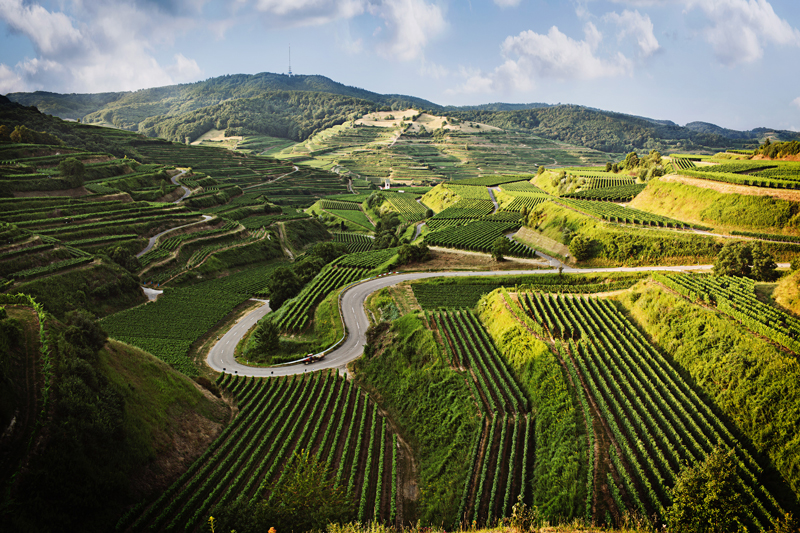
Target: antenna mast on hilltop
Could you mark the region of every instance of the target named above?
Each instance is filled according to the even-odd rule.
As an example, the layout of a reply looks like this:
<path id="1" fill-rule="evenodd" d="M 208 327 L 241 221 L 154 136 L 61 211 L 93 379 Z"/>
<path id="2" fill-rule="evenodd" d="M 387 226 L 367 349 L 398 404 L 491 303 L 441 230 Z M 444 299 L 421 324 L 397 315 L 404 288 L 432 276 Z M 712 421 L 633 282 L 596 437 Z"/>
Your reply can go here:
<path id="1" fill-rule="evenodd" d="M 289 44 L 289 61 L 288 76 L 290 77 L 292 76 L 291 63 L 291 47 Z"/>

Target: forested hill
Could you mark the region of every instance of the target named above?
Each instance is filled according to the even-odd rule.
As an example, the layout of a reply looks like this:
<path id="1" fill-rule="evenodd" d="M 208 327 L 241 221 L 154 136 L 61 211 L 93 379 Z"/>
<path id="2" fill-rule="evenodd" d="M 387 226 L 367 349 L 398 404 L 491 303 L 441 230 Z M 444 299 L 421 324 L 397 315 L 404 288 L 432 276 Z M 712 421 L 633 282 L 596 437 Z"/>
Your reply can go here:
<path id="1" fill-rule="evenodd" d="M 549 107 L 511 111 L 493 111 L 473 110 L 448 113 L 458 119 L 480 122 L 506 129 L 522 130 L 546 137 L 603 151 L 620 153 L 644 149 L 656 149 L 660 151 L 731 147 L 752 148 L 768 136 L 775 140 L 791 140 L 800 139 L 800 133 L 762 128 L 748 132 L 729 130 L 708 124 L 706 128 L 694 127 L 682 127 L 668 121 L 660 121 L 607 111 L 602 111 L 574 105 L 561 105 Z"/>
<path id="2" fill-rule="evenodd" d="M 64 118 L 85 119 L 89 122 L 103 121 L 125 129 L 136 130 L 138 124 L 148 118 L 162 115 L 175 116 L 233 99 L 258 97 L 276 91 L 294 91 L 327 93 L 366 100 L 395 109 L 414 107 L 433 109 L 441 107 L 433 103 L 416 97 L 400 95 L 384 95 L 338 83 L 326 77 L 317 75 L 298 75 L 290 76 L 272 73 L 261 73 L 253 75 L 241 74 L 221 76 L 194 83 L 152 88 L 131 92 L 92 94 L 61 94 L 41 92 L 27 93 L 11 93 L 7 95 L 10 100 L 26 105 L 36 105 L 42 112 Z"/>
<path id="3" fill-rule="evenodd" d="M 702 122 L 694 122 L 680 126 L 668 120 L 658 120 L 574 105 L 522 104 L 495 103 L 472 106 L 442 106 L 413 96 L 380 94 L 336 82 L 326 77 L 261 73 L 253 75 L 239 74 L 222 76 L 194 83 L 147 89 L 131 92 L 90 94 L 10 93 L 8 99 L 26 106 L 35 106 L 44 113 L 94 124 L 110 124 L 119 128 L 180 141 L 193 140 L 212 128 L 224 130 L 230 135 L 247 134 L 263 134 L 301 141 L 318 131 L 351 119 L 354 115 L 379 109 L 392 110 L 414 108 L 466 120 L 529 133 L 607 152 L 617 153 L 654 149 L 662 152 L 728 148 L 754 148 L 767 138 L 777 141 L 800 140 L 800 133 L 762 128 L 747 131 L 737 131 Z"/>
<path id="4" fill-rule="evenodd" d="M 260 134 L 301 141 L 322 130 L 360 117 L 367 113 L 377 110 L 381 107 L 370 101 L 332 94 L 292 91 L 273 91 L 257 97 L 232 100 L 173 117 L 153 117 L 141 122 L 139 131 L 149 136 L 160 137 L 175 141 L 194 140 L 211 129 L 225 130 L 227 136 Z"/>

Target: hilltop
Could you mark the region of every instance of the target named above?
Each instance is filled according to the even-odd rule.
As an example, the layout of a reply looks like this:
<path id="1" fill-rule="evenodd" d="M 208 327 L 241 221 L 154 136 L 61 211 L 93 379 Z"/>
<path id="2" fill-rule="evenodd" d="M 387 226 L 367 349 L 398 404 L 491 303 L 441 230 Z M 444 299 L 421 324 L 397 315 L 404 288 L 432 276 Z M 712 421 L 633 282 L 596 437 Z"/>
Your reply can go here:
<path id="1" fill-rule="evenodd" d="M 380 94 L 336 82 L 326 77 L 260 73 L 253 75 L 240 74 L 221 76 L 194 83 L 175 85 L 129 92 L 92 94 L 14 93 L 7 95 L 10 100 L 62 118 L 116 127 L 176 141 L 195 140 L 211 129 L 225 130 L 228 136 L 257 133 L 301 141 L 326 128 L 346 122 L 371 111 L 394 111 L 412 108 L 531 134 L 611 153 L 622 153 L 637 149 L 678 150 L 717 150 L 721 148 L 752 148 L 767 138 L 783 141 L 800 139 L 798 132 L 762 128 L 746 131 L 735 131 L 704 123 L 694 122 L 682 127 L 670 121 L 635 116 L 576 105 L 522 104 L 497 103 L 471 106 L 444 106 L 413 96 Z"/>

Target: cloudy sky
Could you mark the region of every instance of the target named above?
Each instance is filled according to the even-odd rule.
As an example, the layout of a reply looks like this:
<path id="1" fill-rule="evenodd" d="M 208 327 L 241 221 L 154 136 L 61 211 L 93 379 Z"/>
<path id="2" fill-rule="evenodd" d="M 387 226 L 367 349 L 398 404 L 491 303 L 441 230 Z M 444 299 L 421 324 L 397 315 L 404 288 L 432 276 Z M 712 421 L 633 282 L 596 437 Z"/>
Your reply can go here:
<path id="1" fill-rule="evenodd" d="M 90 92 L 118 91 L 196 81 L 231 73 L 287 72 L 291 44 L 291 67 L 295 74 L 321 74 L 342 83 L 382 93 L 415 95 L 437 103 L 458 105 L 497 102 L 572 103 L 675 121 L 681 124 L 698 119 L 737 129 L 748 129 L 760 126 L 800 130 L 800 0 L 145 0 L 0 0 L 0 94 L 17 91 Z"/>

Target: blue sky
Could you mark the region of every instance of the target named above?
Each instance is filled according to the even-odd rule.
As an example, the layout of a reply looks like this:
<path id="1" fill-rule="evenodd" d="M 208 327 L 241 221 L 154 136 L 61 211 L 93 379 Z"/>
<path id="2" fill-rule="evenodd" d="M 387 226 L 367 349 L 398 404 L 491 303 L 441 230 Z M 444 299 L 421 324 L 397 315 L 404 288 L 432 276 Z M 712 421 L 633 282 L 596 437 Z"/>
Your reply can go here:
<path id="1" fill-rule="evenodd" d="M 54 1 L 0 0 L 0 93 L 40 90 L 67 93 L 129 90 L 195 81 L 228 73 L 287 72 L 289 44 L 294 74 L 321 74 L 342 83 L 382 93 L 415 95 L 440 104 L 458 105 L 497 102 L 571 103 L 679 122 L 704 121 L 739 130 L 764 126 L 800 131 L 800 0 L 357 0 L 58 0 Z"/>

